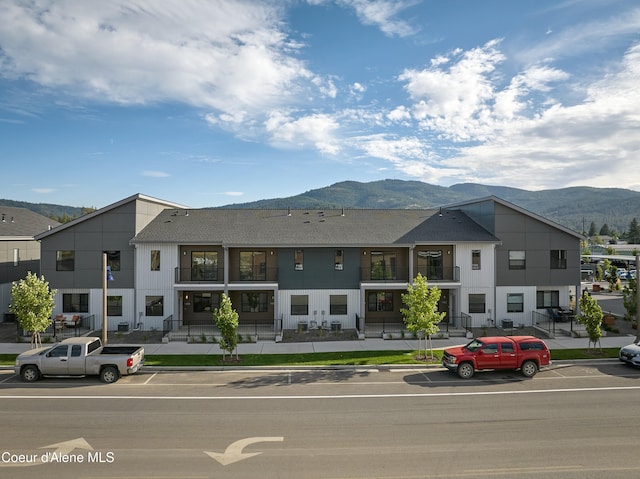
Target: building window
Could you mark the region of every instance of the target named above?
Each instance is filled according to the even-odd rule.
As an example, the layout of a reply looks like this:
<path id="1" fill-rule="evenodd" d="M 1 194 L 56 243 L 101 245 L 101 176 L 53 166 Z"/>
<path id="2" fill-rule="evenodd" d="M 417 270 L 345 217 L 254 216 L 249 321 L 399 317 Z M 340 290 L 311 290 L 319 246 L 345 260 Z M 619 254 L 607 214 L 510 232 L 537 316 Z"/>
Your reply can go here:
<path id="1" fill-rule="evenodd" d="M 472 250 L 472 270 L 480 270 L 481 268 L 481 251 L 479 250 Z"/>
<path id="2" fill-rule="evenodd" d="M 191 281 L 217 281 L 218 277 L 218 253 L 211 251 L 191 251 Z"/>
<path id="3" fill-rule="evenodd" d="M 567 254 L 566 250 L 550 250 L 550 269 L 567 269 Z"/>
<path id="4" fill-rule="evenodd" d="M 559 291 L 555 290 L 550 290 L 548 291 L 537 291 L 536 296 L 536 309 L 555 308 L 559 308 Z"/>
<path id="5" fill-rule="evenodd" d="M 19 264 L 19 250 L 18 248 L 14 248 L 13 251 L 13 266 L 18 266 Z"/>
<path id="6" fill-rule="evenodd" d="M 304 254 L 303 250 L 295 250 L 294 257 L 294 269 L 300 271 L 304 269 Z"/>
<path id="7" fill-rule="evenodd" d="M 378 292 L 369 292 L 368 297 L 368 303 L 367 307 L 368 311 L 372 312 L 379 311 L 394 311 L 393 296 L 393 292 L 376 291 Z"/>
<path id="8" fill-rule="evenodd" d="M 107 316 L 122 316 L 122 296 L 107 296 Z"/>
<path id="9" fill-rule="evenodd" d="M 74 271 L 75 265 L 75 251 L 71 250 L 58 250 L 56 253 L 56 271 Z"/>
<path id="10" fill-rule="evenodd" d="M 266 251 L 240 251 L 240 279 L 244 281 L 262 281 L 266 280 Z"/>
<path id="11" fill-rule="evenodd" d="M 417 251 L 417 260 L 418 272 L 428 279 L 437 280 L 443 280 L 443 250 L 430 250 L 428 251 Z"/>
<path id="12" fill-rule="evenodd" d="M 163 309 L 163 296 L 146 296 L 145 298 L 146 312 L 146 316 L 164 316 Z"/>
<path id="13" fill-rule="evenodd" d="M 160 250 L 152 250 L 151 253 L 150 263 L 151 267 L 150 266 L 151 271 L 160 271 Z"/>
<path id="14" fill-rule="evenodd" d="M 507 312 L 517 313 L 524 312 L 524 294 L 520 293 L 507 294 Z"/>
<path id="15" fill-rule="evenodd" d="M 486 303 L 485 294 L 469 294 L 469 298 L 468 313 L 486 313 Z"/>
<path id="16" fill-rule="evenodd" d="M 347 315 L 347 295 L 330 295 L 330 315 Z"/>
<path id="17" fill-rule="evenodd" d="M 63 313 L 75 313 L 79 312 L 84 313 L 89 313 L 89 295 L 86 293 L 63 293 Z"/>
<path id="18" fill-rule="evenodd" d="M 343 250 L 335 250 L 334 261 L 334 269 L 340 271 L 342 271 L 344 266 L 344 257 Z"/>
<path id="19" fill-rule="evenodd" d="M 516 270 L 524 270 L 526 267 L 526 255 L 525 251 L 516 250 L 518 251 L 509 251 L 509 269 Z"/>
<path id="20" fill-rule="evenodd" d="M 246 292 L 242 293 L 241 300 L 241 312 L 268 312 L 268 293 L 264 292 Z"/>
<path id="21" fill-rule="evenodd" d="M 111 271 L 121 271 L 121 256 L 120 251 L 104 251 L 103 253 L 107 255 L 107 266 L 110 267 Z"/>
<path id="22" fill-rule="evenodd" d="M 193 300 L 193 312 L 197 313 L 206 312 L 212 312 L 220 306 L 220 293 L 204 292 L 192 292 Z"/>
<path id="23" fill-rule="evenodd" d="M 371 251 L 371 280 L 391 280 L 396 279 L 396 252 Z"/>
<path id="24" fill-rule="evenodd" d="M 308 295 L 291 295 L 291 315 L 308 315 Z"/>

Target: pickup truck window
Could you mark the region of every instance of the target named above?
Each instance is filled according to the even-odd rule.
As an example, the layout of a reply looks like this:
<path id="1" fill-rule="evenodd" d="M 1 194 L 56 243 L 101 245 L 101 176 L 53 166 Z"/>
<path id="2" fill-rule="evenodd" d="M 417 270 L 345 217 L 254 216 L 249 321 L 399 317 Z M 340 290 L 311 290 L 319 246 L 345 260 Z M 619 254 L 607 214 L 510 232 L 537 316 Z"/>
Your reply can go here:
<path id="1" fill-rule="evenodd" d="M 498 344 L 496 343 L 487 343 L 482 349 L 485 354 L 497 354 L 498 352 Z"/>
<path id="2" fill-rule="evenodd" d="M 513 343 L 501 343 L 501 347 L 502 353 L 506 353 L 509 354 L 514 353 L 514 348 Z"/>
<path id="3" fill-rule="evenodd" d="M 101 343 L 99 340 L 95 340 L 87 345 L 87 354 L 89 354 L 98 349 L 101 347 Z"/>
<path id="4" fill-rule="evenodd" d="M 477 340 L 473 340 L 465 346 L 463 347 L 466 349 L 470 351 L 470 352 L 474 352 L 481 348 L 483 345 L 483 343 Z"/>
<path id="5" fill-rule="evenodd" d="M 67 357 L 68 355 L 68 347 L 69 346 L 66 345 L 62 346 L 58 346 L 52 349 L 48 354 L 49 357 Z"/>
<path id="6" fill-rule="evenodd" d="M 536 341 L 534 342 L 522 342 L 520 345 L 520 349 L 524 351 L 525 350 L 545 350 L 545 345 L 541 342 Z"/>
<path id="7" fill-rule="evenodd" d="M 73 357 L 77 357 L 81 356 L 82 349 L 80 345 L 72 345 L 71 356 Z"/>

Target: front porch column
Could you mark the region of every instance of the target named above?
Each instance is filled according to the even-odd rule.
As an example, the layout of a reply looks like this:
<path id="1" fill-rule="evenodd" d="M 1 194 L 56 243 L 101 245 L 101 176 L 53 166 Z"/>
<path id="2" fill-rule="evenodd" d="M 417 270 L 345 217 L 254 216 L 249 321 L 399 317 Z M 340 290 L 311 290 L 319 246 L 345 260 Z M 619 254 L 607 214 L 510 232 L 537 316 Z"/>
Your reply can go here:
<path id="1" fill-rule="evenodd" d="M 411 284 L 413 283 L 414 260 L 414 256 L 415 246 L 411 246 L 410 248 L 409 246 L 409 257 L 408 266 L 409 270 L 408 275 L 408 283 Z"/>
<path id="2" fill-rule="evenodd" d="M 229 246 L 223 246 L 223 265 L 224 263 L 223 272 L 224 292 L 228 297 L 229 293 Z"/>

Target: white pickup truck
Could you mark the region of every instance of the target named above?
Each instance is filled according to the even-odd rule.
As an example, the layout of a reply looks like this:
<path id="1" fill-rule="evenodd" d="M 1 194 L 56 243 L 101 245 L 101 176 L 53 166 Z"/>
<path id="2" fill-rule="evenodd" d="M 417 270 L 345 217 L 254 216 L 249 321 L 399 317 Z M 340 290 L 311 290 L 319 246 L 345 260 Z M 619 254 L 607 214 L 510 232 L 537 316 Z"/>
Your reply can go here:
<path id="1" fill-rule="evenodd" d="M 120 376 L 133 374 L 144 366 L 144 348 L 139 346 L 116 345 L 103 347 L 99 337 L 77 337 L 66 339 L 54 345 L 30 350 L 18 355 L 14 369 L 24 381 L 31 382 L 39 380 L 43 376 L 77 376 L 98 375 L 103 383 L 112 383 L 118 380 Z"/>

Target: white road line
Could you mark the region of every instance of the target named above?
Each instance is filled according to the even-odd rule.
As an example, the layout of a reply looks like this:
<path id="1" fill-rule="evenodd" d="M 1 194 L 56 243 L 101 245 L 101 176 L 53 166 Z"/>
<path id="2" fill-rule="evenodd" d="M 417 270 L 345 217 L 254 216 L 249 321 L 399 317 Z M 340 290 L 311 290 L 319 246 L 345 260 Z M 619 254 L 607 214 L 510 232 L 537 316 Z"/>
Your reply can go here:
<path id="1" fill-rule="evenodd" d="M 152 380 L 153 380 L 158 373 L 156 372 L 152 374 L 144 383 L 146 385 Z"/>

